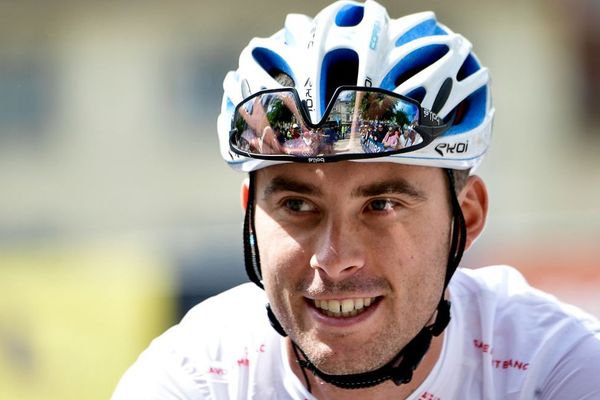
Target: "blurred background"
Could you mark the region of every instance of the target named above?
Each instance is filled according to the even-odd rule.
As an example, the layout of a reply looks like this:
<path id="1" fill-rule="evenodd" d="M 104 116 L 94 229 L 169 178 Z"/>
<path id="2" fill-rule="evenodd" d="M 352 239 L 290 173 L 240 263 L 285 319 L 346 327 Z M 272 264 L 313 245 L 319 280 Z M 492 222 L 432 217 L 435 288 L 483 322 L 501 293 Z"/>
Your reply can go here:
<path id="1" fill-rule="evenodd" d="M 151 339 L 173 324 L 197 301 L 246 279 L 242 268 L 239 186 L 243 176 L 229 170 L 218 154 L 215 123 L 220 106 L 222 80 L 227 70 L 236 68 L 239 53 L 252 36 L 268 36 L 280 28 L 288 11 L 313 15 L 330 2 L 266 1 L 69 1 L 0 0 L 0 399 L 107 399 L 121 375 Z M 477 54 L 492 71 L 496 115 L 494 145 L 479 172 L 487 181 L 491 197 L 490 217 L 485 233 L 462 263 L 468 267 L 505 263 L 517 266 L 532 283 L 600 317 L 600 160 L 600 4 L 597 0 L 411 1 L 382 1 L 393 17 L 432 8 L 442 22 L 471 39 Z"/>

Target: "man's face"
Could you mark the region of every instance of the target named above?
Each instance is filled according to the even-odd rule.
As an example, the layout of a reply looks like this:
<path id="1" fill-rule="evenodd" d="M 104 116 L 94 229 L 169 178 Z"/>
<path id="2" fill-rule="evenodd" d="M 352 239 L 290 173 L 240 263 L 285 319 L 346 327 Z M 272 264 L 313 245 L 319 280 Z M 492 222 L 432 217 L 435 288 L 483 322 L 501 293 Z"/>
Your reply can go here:
<path id="1" fill-rule="evenodd" d="M 385 163 L 340 162 L 320 165 L 281 164 L 257 171 L 255 224 L 265 288 L 271 306 L 290 338 L 298 344 L 316 366 L 327 373 L 340 374 L 364 372 L 381 366 L 391 360 L 431 318 L 441 296 L 449 248 L 450 214 L 446 177 L 441 169 Z"/>

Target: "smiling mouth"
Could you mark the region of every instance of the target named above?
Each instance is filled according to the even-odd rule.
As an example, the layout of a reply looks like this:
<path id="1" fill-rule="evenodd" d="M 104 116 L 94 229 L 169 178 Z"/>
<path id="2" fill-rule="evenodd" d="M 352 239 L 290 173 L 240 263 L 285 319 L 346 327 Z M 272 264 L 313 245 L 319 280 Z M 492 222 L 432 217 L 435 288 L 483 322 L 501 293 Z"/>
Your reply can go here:
<path id="1" fill-rule="evenodd" d="M 317 309 L 323 314 L 330 317 L 344 318 L 357 316 L 362 313 L 378 299 L 374 297 L 369 297 L 367 298 L 344 299 L 322 300 L 315 299 L 313 302 Z"/>

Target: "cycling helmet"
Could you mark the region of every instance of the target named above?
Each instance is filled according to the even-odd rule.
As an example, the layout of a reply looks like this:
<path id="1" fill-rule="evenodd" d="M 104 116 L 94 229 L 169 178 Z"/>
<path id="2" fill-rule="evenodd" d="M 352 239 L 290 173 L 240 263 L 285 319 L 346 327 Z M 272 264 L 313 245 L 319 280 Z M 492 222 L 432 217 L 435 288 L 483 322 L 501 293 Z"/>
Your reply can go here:
<path id="1" fill-rule="evenodd" d="M 242 52 L 239 59 L 239 68 L 227 74 L 223 83 L 224 91 L 221 112 L 218 118 L 218 130 L 221 154 L 232 168 L 242 171 L 252 171 L 281 161 L 255 159 L 231 152 L 229 144 L 232 117 L 236 104 L 260 90 L 294 86 L 302 101 L 310 105 L 310 119 L 319 121 L 335 89 L 343 85 L 377 87 L 413 98 L 445 120 L 452 122 L 452 127 L 424 148 L 414 152 L 391 155 L 377 161 L 385 161 L 454 169 L 470 169 L 478 165 L 488 149 L 494 112 L 491 101 L 489 73 L 471 50 L 472 46 L 468 40 L 438 22 L 433 12 L 423 12 L 396 19 L 390 19 L 385 8 L 375 1 L 367 0 L 364 4 L 348 1 L 339 1 L 325 8 L 313 19 L 305 15 L 291 14 L 286 17 L 284 28 L 268 38 L 254 38 Z"/>
<path id="2" fill-rule="evenodd" d="M 244 252 L 246 271 L 253 282 L 262 287 L 260 257 L 254 226 L 253 171 L 278 163 L 295 161 L 267 157 L 255 158 L 251 154 L 233 150 L 231 139 L 238 106 L 256 95 L 287 87 L 295 88 L 296 100 L 304 105 L 304 119 L 316 124 L 326 115 L 330 101 L 340 87 L 370 87 L 413 99 L 448 128 L 425 145 L 408 152 L 392 153 L 370 157 L 363 155 L 354 161 L 381 161 L 443 168 L 447 172 L 452 210 L 451 241 L 444 285 L 444 291 L 464 252 L 466 233 L 465 222 L 455 191 L 453 170 L 470 170 L 480 163 L 490 144 L 494 111 L 491 101 L 489 72 L 472 52 L 469 41 L 438 22 L 433 12 L 423 12 L 391 20 L 384 7 L 372 0 L 364 2 L 338 1 L 320 11 L 314 19 L 293 13 L 287 16 L 284 28 L 270 37 L 253 39 L 241 53 L 238 70 L 227 73 L 224 82 L 224 96 L 218 122 L 218 132 L 221 155 L 233 169 L 250 173 L 248 202 L 244 224 Z M 304 374 L 309 371 L 328 383 L 347 389 L 369 387 L 390 380 L 399 385 L 408 382 L 428 349 L 433 336 L 440 335 L 450 320 L 450 304 L 441 292 L 440 301 L 434 313 L 434 323 L 425 327 L 387 364 L 375 370 L 357 374 L 331 375 L 319 370 L 292 340 L 297 360 Z M 267 305 L 268 316 L 274 328 L 282 335 L 287 335 L 271 308 Z"/>

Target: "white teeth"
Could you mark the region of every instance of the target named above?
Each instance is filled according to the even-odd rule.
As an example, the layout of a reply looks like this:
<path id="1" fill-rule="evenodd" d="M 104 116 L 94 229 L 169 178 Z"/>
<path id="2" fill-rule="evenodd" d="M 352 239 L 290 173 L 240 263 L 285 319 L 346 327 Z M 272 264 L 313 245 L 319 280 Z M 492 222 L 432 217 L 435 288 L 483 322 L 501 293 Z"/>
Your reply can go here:
<path id="1" fill-rule="evenodd" d="M 346 299 L 341 301 L 341 309 L 342 313 L 348 313 L 354 310 L 354 301 L 351 299 Z"/>
<path id="2" fill-rule="evenodd" d="M 334 313 L 338 313 L 341 311 L 340 302 L 339 300 L 329 300 L 327 308 L 327 310 L 332 312 Z"/>
<path id="3" fill-rule="evenodd" d="M 337 317 L 349 317 L 354 316 L 365 310 L 365 308 L 370 306 L 374 300 L 374 298 L 356 298 L 358 299 L 326 300 L 313 300 L 316 307 L 324 311 L 326 315 Z"/>
<path id="4" fill-rule="evenodd" d="M 361 298 L 355 300 L 354 308 L 357 310 L 359 310 L 363 308 L 364 306 L 364 300 Z M 370 301 L 369 302 L 370 304 Z"/>

